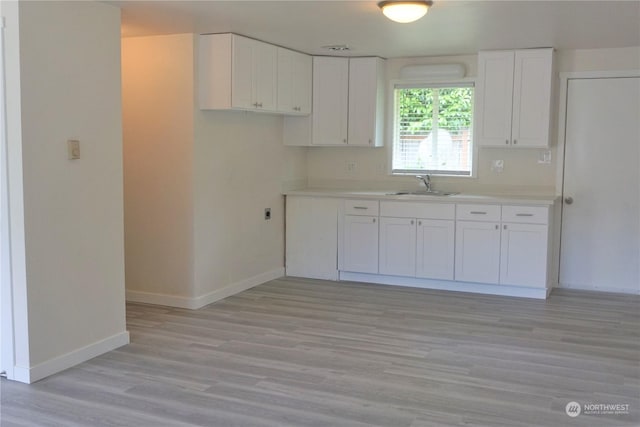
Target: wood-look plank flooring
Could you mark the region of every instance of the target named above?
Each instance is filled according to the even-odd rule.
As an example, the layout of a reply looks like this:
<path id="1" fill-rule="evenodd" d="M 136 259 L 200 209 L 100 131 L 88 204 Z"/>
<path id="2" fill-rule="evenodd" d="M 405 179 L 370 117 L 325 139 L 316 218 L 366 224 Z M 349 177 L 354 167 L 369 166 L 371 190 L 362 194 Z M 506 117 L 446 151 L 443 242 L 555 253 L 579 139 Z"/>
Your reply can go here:
<path id="1" fill-rule="evenodd" d="M 640 301 L 638 297 L 556 289 L 547 301 L 352 283 L 339 283 L 288 278 L 275 280 L 196 311 L 138 304 L 127 304 L 131 344 L 29 386 L 1 380 L 1 426 L 405 426 L 640 426 Z M 565 406 L 569 402 L 629 405 L 629 414 L 566 416 Z"/>

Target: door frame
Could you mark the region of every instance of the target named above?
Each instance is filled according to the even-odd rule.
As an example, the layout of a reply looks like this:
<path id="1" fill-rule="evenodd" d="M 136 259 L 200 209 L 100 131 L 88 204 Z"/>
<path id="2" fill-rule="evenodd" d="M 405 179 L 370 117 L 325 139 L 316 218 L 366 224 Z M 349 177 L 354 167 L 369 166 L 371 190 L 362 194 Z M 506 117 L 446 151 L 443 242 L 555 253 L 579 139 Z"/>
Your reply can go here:
<path id="1" fill-rule="evenodd" d="M 14 320 L 13 301 L 13 288 L 11 254 L 11 246 L 9 194 L 8 174 L 8 149 L 6 103 L 5 48 L 5 28 L 4 16 L 0 22 L 0 124 L 2 124 L 2 130 L 0 136 L 0 271 L 0 370 L 10 379 L 14 378 L 15 354 Z"/>
<path id="2" fill-rule="evenodd" d="M 568 84 L 572 80 L 602 79 L 640 77 L 640 69 L 626 69 L 621 70 L 580 71 L 576 72 L 561 72 L 559 75 L 560 79 L 559 96 L 559 115 L 558 126 L 557 149 L 556 196 L 559 197 L 559 205 L 556 217 L 558 226 L 558 231 L 555 236 L 554 240 L 554 257 L 557 275 L 556 282 L 558 287 L 562 287 L 560 280 L 560 261 L 562 246 L 562 225 L 564 209 L 564 180 L 565 164 L 566 142 L 566 127 L 568 100 Z"/>

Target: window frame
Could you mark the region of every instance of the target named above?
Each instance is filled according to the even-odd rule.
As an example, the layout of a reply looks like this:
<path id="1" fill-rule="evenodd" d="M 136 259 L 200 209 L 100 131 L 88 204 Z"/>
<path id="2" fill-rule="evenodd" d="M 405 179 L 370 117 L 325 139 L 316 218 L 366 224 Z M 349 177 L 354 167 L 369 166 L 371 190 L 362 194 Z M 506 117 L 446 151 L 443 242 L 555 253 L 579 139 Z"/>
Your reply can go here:
<path id="1" fill-rule="evenodd" d="M 478 145 L 475 140 L 475 123 L 476 107 L 475 103 L 476 95 L 476 78 L 469 78 L 441 79 L 429 79 L 425 78 L 417 79 L 391 79 L 389 82 L 387 112 L 387 140 L 390 142 L 387 144 L 387 173 L 389 176 L 402 177 L 424 174 L 440 177 L 466 179 L 473 178 L 477 178 L 478 164 Z M 473 109 L 472 124 L 471 122 L 472 136 L 471 143 L 472 147 L 471 162 L 471 171 L 469 175 L 452 174 L 442 173 L 435 171 L 393 172 L 393 160 L 395 137 L 397 126 L 395 114 L 396 110 L 396 104 L 395 89 L 399 87 L 413 87 L 434 87 L 471 86 L 474 90 Z"/>

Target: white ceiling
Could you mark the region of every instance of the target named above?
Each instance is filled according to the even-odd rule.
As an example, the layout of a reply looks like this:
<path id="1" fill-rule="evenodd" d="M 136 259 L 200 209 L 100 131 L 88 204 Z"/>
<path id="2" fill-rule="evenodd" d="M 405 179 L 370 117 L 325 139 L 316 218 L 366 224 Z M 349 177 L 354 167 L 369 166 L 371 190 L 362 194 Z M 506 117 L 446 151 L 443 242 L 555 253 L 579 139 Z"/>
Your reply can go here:
<path id="1" fill-rule="evenodd" d="M 538 47 L 554 47 L 558 49 L 578 49 L 640 46 L 640 0 L 624 1 L 492 1 L 470 0 L 436 0 L 426 17 L 412 24 L 400 24 L 390 21 L 381 14 L 376 1 L 333 1 L 266 1 L 107 1 L 122 8 L 123 37 L 193 32 L 198 33 L 234 32 L 312 54 L 330 54 L 321 46 L 347 43 L 352 49 L 347 55 L 376 55 L 384 57 L 435 56 L 475 53 L 479 50 Z"/>

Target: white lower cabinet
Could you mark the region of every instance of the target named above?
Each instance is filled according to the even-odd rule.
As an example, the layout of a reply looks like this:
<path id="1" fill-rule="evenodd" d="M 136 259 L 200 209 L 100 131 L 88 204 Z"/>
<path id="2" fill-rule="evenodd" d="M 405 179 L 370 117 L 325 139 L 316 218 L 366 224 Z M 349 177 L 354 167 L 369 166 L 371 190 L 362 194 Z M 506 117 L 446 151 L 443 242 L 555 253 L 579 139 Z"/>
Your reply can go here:
<path id="1" fill-rule="evenodd" d="M 286 262 L 285 266 L 287 276 L 303 277 L 330 280 L 338 280 L 337 256 L 338 252 L 338 211 L 341 200 L 329 198 L 299 197 L 286 196 Z"/>
<path id="2" fill-rule="evenodd" d="M 455 206 L 451 204 L 400 202 L 381 202 L 380 209 L 380 226 L 379 273 L 386 275 L 451 280 L 453 279 L 454 250 L 454 218 Z"/>
<path id="3" fill-rule="evenodd" d="M 502 285 L 529 289 L 507 292 L 536 292 L 544 297 L 549 283 L 551 256 L 551 205 L 526 206 L 522 205 L 474 204 L 377 200 L 343 200 L 333 199 L 317 204 L 310 200 L 300 201 L 295 199 L 287 206 L 299 215 L 287 214 L 287 274 L 306 270 L 308 277 L 320 277 L 327 272 L 332 277 L 337 253 L 337 276 L 353 280 L 360 280 L 414 286 L 429 286 L 472 289 L 483 284 Z M 335 215 L 336 210 L 338 219 L 336 241 Z M 375 279 L 357 273 L 378 275 Z M 318 248 L 311 248 L 313 240 L 317 242 Z M 490 292 L 501 292 L 492 287 Z M 320 264 L 317 270 L 312 264 Z"/>
<path id="4" fill-rule="evenodd" d="M 340 269 L 344 271 L 364 273 L 378 273 L 378 219 L 376 216 L 344 215 L 342 246 L 342 261 Z"/>
<path id="5" fill-rule="evenodd" d="M 417 226 L 416 253 L 416 277 L 433 279 L 454 280 L 454 258 L 455 236 L 455 228 L 453 220 L 445 220 L 417 219 Z"/>
<path id="6" fill-rule="evenodd" d="M 457 205 L 457 218 L 464 219 L 456 221 L 456 259 L 455 280 L 527 287 L 543 288 L 547 286 L 550 241 L 549 234 L 550 208 L 541 206 Z"/>
<path id="7" fill-rule="evenodd" d="M 381 217 L 380 222 L 379 272 L 380 274 L 402 276 L 415 276 L 416 270 L 416 220 L 407 218 Z"/>
<path id="8" fill-rule="evenodd" d="M 547 280 L 548 246 L 548 229 L 547 225 L 532 224 L 504 223 L 502 226 L 501 237 L 500 284 L 533 287 L 545 287 Z"/>
<path id="9" fill-rule="evenodd" d="M 455 280 L 459 281 L 498 284 L 500 276 L 500 252 L 501 236 L 499 223 L 495 222 L 467 221 L 457 221 L 456 225 L 455 264 Z"/>

